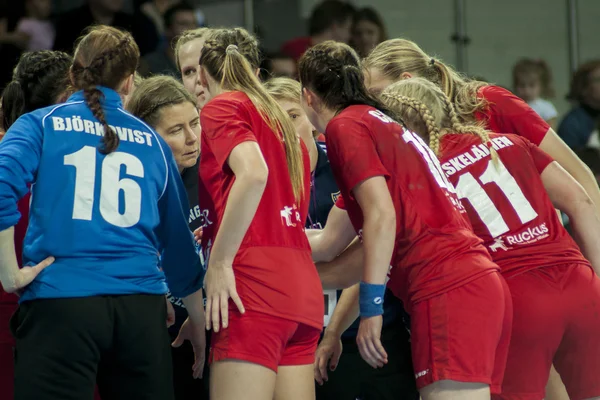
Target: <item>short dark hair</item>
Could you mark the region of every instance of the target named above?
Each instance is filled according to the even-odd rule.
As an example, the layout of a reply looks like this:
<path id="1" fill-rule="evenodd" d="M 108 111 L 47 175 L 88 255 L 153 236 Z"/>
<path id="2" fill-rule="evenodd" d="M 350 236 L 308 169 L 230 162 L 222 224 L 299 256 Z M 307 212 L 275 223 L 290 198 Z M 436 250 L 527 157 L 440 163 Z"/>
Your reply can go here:
<path id="1" fill-rule="evenodd" d="M 340 24 L 354 17 L 355 9 L 352 5 L 346 2 L 337 0 L 324 0 L 313 9 L 309 21 L 309 35 L 316 35 L 322 33 L 334 24 Z"/>
<path id="2" fill-rule="evenodd" d="M 374 8 L 370 7 L 365 7 L 355 12 L 354 17 L 354 25 L 361 21 L 367 21 L 372 23 L 378 27 L 380 31 L 379 41 L 382 42 L 388 39 L 387 35 L 387 31 L 385 25 L 381 16 Z"/>
<path id="3" fill-rule="evenodd" d="M 191 5 L 185 2 L 180 2 L 168 8 L 165 12 L 163 16 L 164 23 L 167 28 L 171 27 L 174 21 L 175 14 L 179 12 L 184 12 L 188 11 L 193 13 L 195 10 Z"/>

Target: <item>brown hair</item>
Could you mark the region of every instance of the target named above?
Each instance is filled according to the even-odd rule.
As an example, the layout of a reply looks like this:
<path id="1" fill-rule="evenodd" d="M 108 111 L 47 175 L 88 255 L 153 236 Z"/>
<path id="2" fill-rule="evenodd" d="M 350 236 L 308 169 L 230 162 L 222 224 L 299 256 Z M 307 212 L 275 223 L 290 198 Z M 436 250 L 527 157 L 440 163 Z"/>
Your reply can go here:
<path id="1" fill-rule="evenodd" d="M 435 154 L 439 156 L 440 137 L 447 132 L 477 135 L 490 149 L 492 159 L 497 162 L 497 153 L 490 145 L 489 132 L 477 125 L 466 125 L 461 123 L 455 110 L 450 100 L 437 85 L 423 78 L 415 78 L 402 80 L 391 85 L 385 89 L 381 96 L 383 101 L 391 108 L 400 115 L 404 122 L 419 135 L 428 139 L 430 147 Z"/>
<path id="2" fill-rule="evenodd" d="M 179 58 L 179 54 L 182 46 L 191 41 L 197 39 L 202 38 L 206 38 L 209 34 L 211 30 L 210 28 L 203 27 L 190 30 L 187 30 L 177 37 L 176 42 L 174 47 L 174 51 L 175 59 L 178 70 L 182 69 L 181 68 Z"/>
<path id="3" fill-rule="evenodd" d="M 595 70 L 600 69 L 600 59 L 589 61 L 583 64 L 577 69 L 572 78 L 569 92 L 566 99 L 582 104 L 586 104 L 586 95 L 587 89 L 590 83 L 589 81 L 589 77 Z"/>
<path id="4" fill-rule="evenodd" d="M 352 105 L 366 105 L 376 108 L 395 119 L 395 115 L 381 101 L 373 96 L 365 87 L 360 60 L 356 52 L 348 45 L 332 41 L 325 41 L 307 50 L 299 61 L 299 75 L 302 86 L 308 88 L 318 96 L 326 107 L 336 111 L 341 110 Z"/>
<path id="5" fill-rule="evenodd" d="M 461 122 L 470 123 L 475 123 L 474 112 L 485 110 L 486 104 L 484 99 L 478 96 L 478 89 L 489 84 L 469 79 L 445 64 L 439 59 L 429 56 L 414 42 L 404 39 L 391 39 L 379 44 L 364 61 L 364 67 L 367 73 L 373 69 L 394 81 L 400 80 L 402 73 L 407 72 L 426 79 L 438 85 L 451 100 L 455 108 L 458 117 Z"/>
<path id="6" fill-rule="evenodd" d="M 217 29 L 212 31 L 204 46 L 199 63 L 208 73 L 213 78 L 218 81 L 223 89 L 243 92 L 247 95 L 266 122 L 276 135 L 281 135 L 285 146 L 287 162 L 294 194 L 298 202 L 304 195 L 304 173 L 301 149 L 293 124 L 284 111 L 274 98 L 270 96 L 255 74 L 255 70 L 260 64 L 260 60 L 257 40 L 244 29 L 239 28 L 233 29 Z"/>
<path id="7" fill-rule="evenodd" d="M 102 146 L 99 150 L 104 154 L 108 154 L 116 150 L 119 144 L 119 137 L 110 127 L 106 121 L 105 114 L 100 101 L 104 94 L 96 86 L 101 86 L 116 90 L 123 81 L 134 73 L 138 65 L 140 55 L 138 46 L 130 34 L 112 27 L 100 25 L 92 28 L 79 42 L 74 53 L 74 60 L 71 70 L 72 82 L 75 88 L 83 91 L 86 103 L 95 117 L 104 126 L 104 136 L 102 140 Z"/>
<path id="8" fill-rule="evenodd" d="M 513 87 L 516 87 L 522 80 L 533 77 L 539 80 L 541 87 L 541 97 L 549 99 L 555 96 L 553 85 L 551 71 L 550 69 L 545 61 L 540 59 L 536 60 L 526 58 L 518 61 L 513 68 L 512 74 L 513 76 Z"/>
<path id="9" fill-rule="evenodd" d="M 187 101 L 196 107 L 196 101 L 192 95 L 187 91 L 181 83 L 172 77 L 158 75 L 143 80 L 135 90 L 128 103 L 127 108 L 129 112 L 141 119 L 154 128 L 159 124 L 163 108 L 183 103 Z"/>

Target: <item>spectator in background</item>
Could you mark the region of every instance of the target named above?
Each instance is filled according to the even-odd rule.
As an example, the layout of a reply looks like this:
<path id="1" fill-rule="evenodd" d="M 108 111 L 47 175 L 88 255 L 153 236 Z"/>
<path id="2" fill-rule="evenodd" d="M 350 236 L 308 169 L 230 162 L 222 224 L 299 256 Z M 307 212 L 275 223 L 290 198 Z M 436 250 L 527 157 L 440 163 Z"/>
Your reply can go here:
<path id="1" fill-rule="evenodd" d="M 513 68 L 513 81 L 514 93 L 528 103 L 529 106 L 551 126 L 555 129 L 556 120 L 558 113 L 554 105 L 547 99 L 554 98 L 554 92 L 551 71 L 545 61 L 540 59 L 536 60 L 530 59 L 522 59 L 517 62 Z"/>
<path id="2" fill-rule="evenodd" d="M 0 43 L 8 43 L 13 45 L 20 49 L 32 51 L 52 49 L 55 36 L 55 29 L 53 24 L 49 21 L 52 5 L 51 0 L 26 0 L 22 3 L 23 9 L 22 15 L 18 20 L 16 28 L 11 33 L 5 30 L 0 32 Z"/>
<path id="3" fill-rule="evenodd" d="M 140 12 L 150 19 L 152 21 L 159 36 L 163 36 L 165 34 L 165 30 L 164 15 L 167 10 L 178 3 L 182 0 L 150 0 L 142 3 L 139 7 Z"/>
<path id="4" fill-rule="evenodd" d="M 276 77 L 285 77 L 293 79 L 297 79 L 297 66 L 295 60 L 290 56 L 280 52 L 279 52 L 266 55 L 261 65 L 261 79 L 265 80 Z"/>
<path id="5" fill-rule="evenodd" d="M 370 7 L 366 7 L 359 10 L 355 13 L 352 31 L 352 44 L 354 48 L 358 53 L 360 57 L 365 57 L 380 43 L 387 40 L 387 32 L 380 14 L 374 9 Z"/>
<path id="6" fill-rule="evenodd" d="M 129 31 L 132 35 L 138 45 L 142 55 L 146 54 L 154 50 L 158 44 L 159 38 L 155 28 L 151 20 L 143 14 L 139 13 L 132 15 L 123 12 L 124 0 L 87 0 L 82 6 L 62 14 L 59 18 L 56 27 L 56 36 L 54 45 L 54 49 L 72 53 L 75 44 L 77 40 L 84 32 L 87 27 L 99 24 L 108 25 Z"/>
<path id="7" fill-rule="evenodd" d="M 174 5 L 167 10 L 164 15 L 165 33 L 165 42 L 158 49 L 144 57 L 140 69 L 141 75 L 146 76 L 150 74 L 163 74 L 175 77 L 179 77 L 179 70 L 176 59 L 174 48 L 174 40 L 181 35 L 184 31 L 194 29 L 198 27 L 193 8 L 188 3 L 181 2 Z"/>
<path id="8" fill-rule="evenodd" d="M 308 48 L 327 40 L 332 40 L 345 43 L 349 43 L 351 38 L 351 30 L 355 10 L 352 5 L 343 1 L 335 0 L 324 0 L 313 9 L 309 22 L 309 36 L 296 38 L 284 43 L 280 51 L 297 61 Z"/>
<path id="9" fill-rule="evenodd" d="M 600 59 L 587 62 L 580 66 L 573 76 L 569 93 L 566 97 L 575 103 L 575 107 L 564 117 L 559 126 L 558 133 L 561 138 L 573 149 L 577 150 L 587 146 L 598 148 L 600 145 L 600 139 L 598 136 L 598 127 L 600 119 Z"/>

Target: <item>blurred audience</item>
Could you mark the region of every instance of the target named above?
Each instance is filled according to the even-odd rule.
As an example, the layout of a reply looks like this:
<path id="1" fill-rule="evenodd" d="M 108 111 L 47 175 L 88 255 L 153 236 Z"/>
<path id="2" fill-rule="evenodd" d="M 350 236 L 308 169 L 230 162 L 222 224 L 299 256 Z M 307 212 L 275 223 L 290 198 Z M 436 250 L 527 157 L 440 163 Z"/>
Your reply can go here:
<path id="1" fill-rule="evenodd" d="M 178 78 L 180 74 L 175 55 L 174 46 L 174 40 L 181 35 L 184 31 L 194 29 L 198 27 L 193 8 L 188 3 L 180 2 L 167 9 L 164 14 L 165 40 L 157 50 L 143 57 L 139 70 L 141 75 L 146 76 L 153 74 L 163 74 Z"/>
<path id="2" fill-rule="evenodd" d="M 261 65 L 261 78 L 263 81 L 274 77 L 285 77 L 293 79 L 297 79 L 297 66 L 295 61 L 292 57 L 280 52 L 274 53 L 266 54 Z"/>
<path id="3" fill-rule="evenodd" d="M 67 12 L 59 16 L 56 26 L 56 37 L 53 49 L 72 53 L 76 41 L 90 25 L 101 24 L 117 27 L 131 32 L 137 43 L 142 55 L 149 53 L 157 47 L 159 38 L 153 23 L 147 16 L 139 12 L 134 13 L 133 15 L 123 12 L 124 0 L 87 0 L 82 6 Z"/>
<path id="4" fill-rule="evenodd" d="M 600 139 L 598 135 L 598 128 L 600 120 L 600 60 L 592 60 L 581 65 L 575 73 L 572 79 L 569 93 L 567 98 L 574 103 L 574 108 L 570 110 L 560 123 L 558 130 L 559 136 L 573 149 L 577 150 L 588 146 L 596 148 L 600 148 Z"/>
<path id="5" fill-rule="evenodd" d="M 139 5 L 140 12 L 150 19 L 154 25 L 157 32 L 160 37 L 165 36 L 165 27 L 164 18 L 165 12 L 173 6 L 181 2 L 181 0 L 149 0 L 151 1 L 146 1 Z"/>
<path id="6" fill-rule="evenodd" d="M 52 9 L 52 4 L 51 0 L 26 0 L 19 4 L 22 7 L 17 18 L 17 23 L 14 31 L 8 31 L 6 24 L 0 27 L 0 43 L 8 43 L 13 45 L 22 50 L 27 50 L 31 51 L 52 49 L 55 36 L 55 29 L 53 23 L 49 20 Z"/>
<path id="7" fill-rule="evenodd" d="M 366 57 L 372 50 L 376 46 L 387 39 L 387 32 L 380 14 L 374 9 L 370 7 L 366 7 L 359 10 L 355 13 L 352 31 L 352 45 L 361 57 Z"/>
<path id="8" fill-rule="evenodd" d="M 351 38 L 351 31 L 355 9 L 352 5 L 343 1 L 335 0 L 324 0 L 313 9 L 309 21 L 309 36 L 296 38 L 284 43 L 280 51 L 297 61 L 307 49 L 315 45 L 328 40 L 333 40 L 346 43 L 349 43 Z"/>
<path id="9" fill-rule="evenodd" d="M 558 113 L 554 105 L 548 99 L 553 98 L 555 94 L 553 86 L 551 71 L 547 64 L 544 60 L 522 59 L 517 62 L 513 68 L 513 81 L 514 93 L 528 103 L 531 108 L 535 111 L 551 126 L 555 128 L 556 121 Z"/>

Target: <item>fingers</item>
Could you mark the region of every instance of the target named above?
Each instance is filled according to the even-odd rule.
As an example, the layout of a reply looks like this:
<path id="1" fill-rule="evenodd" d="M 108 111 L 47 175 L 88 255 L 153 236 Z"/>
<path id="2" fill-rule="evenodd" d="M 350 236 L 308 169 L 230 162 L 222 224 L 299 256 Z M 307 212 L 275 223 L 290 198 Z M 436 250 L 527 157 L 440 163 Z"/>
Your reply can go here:
<path id="1" fill-rule="evenodd" d="M 212 296 L 212 307 L 210 313 L 206 312 L 207 315 L 210 315 L 212 328 L 214 332 L 218 332 L 220 327 L 220 297 L 218 294 Z"/>
<path id="2" fill-rule="evenodd" d="M 228 302 L 229 298 L 226 294 L 222 294 L 220 297 L 220 308 L 222 325 L 223 329 L 227 328 L 228 324 Z"/>
<path id="3" fill-rule="evenodd" d="M 184 342 L 184 340 L 181 334 L 181 330 L 178 335 L 174 341 L 172 342 L 171 346 L 175 348 L 177 348 L 181 346 Z"/>
<path id="4" fill-rule="evenodd" d="M 207 295 L 206 301 L 205 314 L 205 329 L 207 330 L 211 330 L 212 312 L 213 305 L 212 302 L 212 298 Z"/>
<path id="5" fill-rule="evenodd" d="M 203 375 L 203 373 L 205 362 L 205 355 L 204 350 L 200 351 L 196 349 L 194 349 L 195 355 L 195 360 L 192 370 L 193 368 L 193 377 L 196 379 L 201 379 Z"/>
<path id="6" fill-rule="evenodd" d="M 357 338 L 357 342 L 359 349 L 359 351 L 362 357 L 371 367 L 376 368 L 380 366 L 377 357 L 375 353 L 375 349 L 370 340 L 370 339 L 359 335 Z"/>
<path id="7" fill-rule="evenodd" d="M 339 362 L 342 352 L 342 348 L 335 348 L 329 363 L 329 367 L 331 371 L 335 371 Z"/>
<path id="8" fill-rule="evenodd" d="M 377 338 L 372 342 L 375 348 L 376 354 L 378 358 L 383 364 L 387 364 L 388 360 L 388 356 L 379 338 Z"/>
<path id="9" fill-rule="evenodd" d="M 315 380 L 322 386 L 324 382 L 328 380 L 327 369 L 327 363 L 330 356 L 330 353 L 322 348 L 318 353 L 315 362 Z"/>
<path id="10" fill-rule="evenodd" d="M 234 303 L 237 307 L 240 313 L 243 314 L 245 313 L 245 309 L 241 300 L 234 286 L 233 290 L 231 290 L 231 298 Z"/>
<path id="11" fill-rule="evenodd" d="M 32 269 L 36 270 L 36 274 L 37 274 L 50 265 L 55 261 L 55 258 L 51 256 L 47 258 L 32 268 Z"/>

